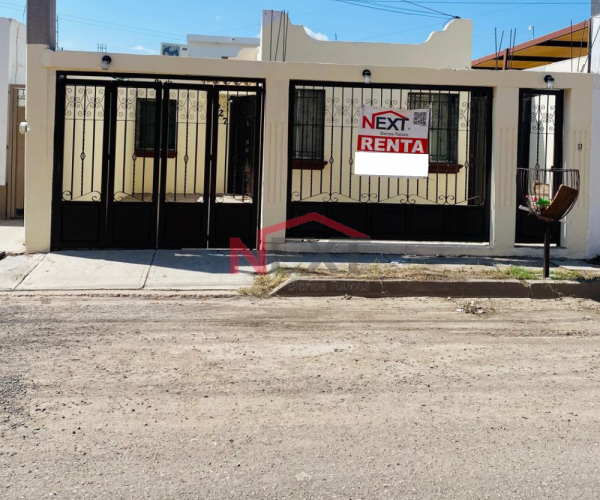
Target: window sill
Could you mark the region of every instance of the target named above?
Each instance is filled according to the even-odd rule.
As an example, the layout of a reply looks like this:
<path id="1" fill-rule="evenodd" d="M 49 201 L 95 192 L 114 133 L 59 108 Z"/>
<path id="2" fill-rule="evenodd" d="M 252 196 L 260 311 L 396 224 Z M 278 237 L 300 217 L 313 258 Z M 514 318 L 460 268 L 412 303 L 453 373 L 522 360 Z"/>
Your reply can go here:
<path id="1" fill-rule="evenodd" d="M 327 161 L 319 160 L 310 160 L 292 159 L 292 168 L 299 170 L 323 170 L 328 163 Z"/>
<path id="2" fill-rule="evenodd" d="M 139 158 L 154 158 L 155 154 L 155 150 L 135 150 L 135 156 Z M 176 158 L 177 154 L 177 152 L 173 150 L 169 150 L 167 154 L 167 158 L 172 159 L 172 158 Z"/>

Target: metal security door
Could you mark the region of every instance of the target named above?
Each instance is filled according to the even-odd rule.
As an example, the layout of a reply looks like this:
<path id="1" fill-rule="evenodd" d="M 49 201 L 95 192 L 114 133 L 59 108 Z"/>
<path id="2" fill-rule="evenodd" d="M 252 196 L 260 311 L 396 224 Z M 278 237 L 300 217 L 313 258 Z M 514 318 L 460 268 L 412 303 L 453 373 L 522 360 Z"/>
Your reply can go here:
<path id="1" fill-rule="evenodd" d="M 213 248 L 229 248 L 231 238 L 238 238 L 249 248 L 256 248 L 257 240 L 260 188 L 261 133 L 263 93 L 260 87 L 242 87 L 218 86 L 214 88 L 212 123 L 213 131 L 211 139 L 212 145 L 212 157 L 210 182 L 208 247 Z"/>
<path id="2" fill-rule="evenodd" d="M 258 205 L 262 96 L 259 90 L 225 86 L 210 86 L 166 84 L 164 94 L 162 121 L 162 163 L 159 244 L 160 248 L 229 248 L 231 237 L 240 238 L 248 247 L 255 248 L 258 225 Z"/>
<path id="3" fill-rule="evenodd" d="M 106 186 L 109 152 L 111 86 L 109 82 L 101 82 L 90 80 L 68 80 L 63 76 L 59 76 L 57 86 L 55 130 L 55 169 L 53 179 L 52 250 L 87 248 L 104 248 L 106 244 L 106 206 L 107 197 Z"/>
<path id="4" fill-rule="evenodd" d="M 559 90 L 520 90 L 520 112 L 518 150 L 518 168 L 561 169 L 563 160 L 563 111 L 564 93 Z M 517 207 L 516 233 L 515 242 L 522 244 L 532 244 L 544 242 L 545 224 L 535 217 Z M 560 243 L 560 223 L 556 222 L 552 227 L 551 239 L 552 243 Z"/>
<path id="5" fill-rule="evenodd" d="M 160 83 L 149 84 L 142 82 L 115 82 L 112 88 L 111 111 L 111 131 L 109 157 L 107 199 L 107 216 L 106 247 L 113 248 L 155 248 L 157 239 L 157 221 L 160 150 L 160 126 L 162 91 Z"/>
<path id="6" fill-rule="evenodd" d="M 214 97 L 215 91 L 209 86 L 165 84 L 162 117 L 162 154 L 159 248 L 207 248 L 207 241 L 209 208 L 207 187 L 210 183 L 210 167 L 212 163 L 212 123 Z"/>

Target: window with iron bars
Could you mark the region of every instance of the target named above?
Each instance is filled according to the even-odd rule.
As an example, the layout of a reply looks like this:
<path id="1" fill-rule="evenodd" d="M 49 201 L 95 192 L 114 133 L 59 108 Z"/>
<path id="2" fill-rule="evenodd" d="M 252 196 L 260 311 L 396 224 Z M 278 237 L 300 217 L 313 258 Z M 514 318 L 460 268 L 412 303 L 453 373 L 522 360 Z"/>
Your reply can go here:
<path id="1" fill-rule="evenodd" d="M 454 166 L 458 164 L 458 136 L 459 114 L 459 94 L 445 94 L 441 93 L 435 94 L 410 92 L 408 98 L 409 109 L 430 109 L 429 140 L 429 150 L 430 164 L 441 164 L 449 166 Z"/>
<path id="2" fill-rule="evenodd" d="M 156 122 L 156 111 L 157 101 L 154 99 L 138 99 L 135 119 L 135 153 L 137 157 L 149 156 L 154 157 L 157 125 Z M 169 121 L 168 144 L 168 158 L 175 157 L 176 153 L 177 127 L 177 100 L 169 99 Z"/>
<path id="3" fill-rule="evenodd" d="M 295 89 L 294 126 L 292 140 L 292 152 L 293 168 L 297 169 L 318 170 L 323 168 L 327 163 L 324 159 L 325 112 L 325 91 L 310 89 Z"/>

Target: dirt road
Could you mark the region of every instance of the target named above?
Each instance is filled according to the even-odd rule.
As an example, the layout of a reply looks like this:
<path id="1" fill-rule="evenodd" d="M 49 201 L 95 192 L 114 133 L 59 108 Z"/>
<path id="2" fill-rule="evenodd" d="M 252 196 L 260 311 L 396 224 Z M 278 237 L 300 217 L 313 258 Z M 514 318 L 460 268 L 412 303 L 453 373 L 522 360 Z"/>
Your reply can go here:
<path id="1" fill-rule="evenodd" d="M 0 499 L 274 499 L 597 499 L 600 492 L 600 305 L 591 301 L 481 300 L 485 315 L 456 312 L 462 302 L 436 299 L 366 300 L 297 299 L 293 300 L 59 297 L 18 297 L 0 296 Z"/>

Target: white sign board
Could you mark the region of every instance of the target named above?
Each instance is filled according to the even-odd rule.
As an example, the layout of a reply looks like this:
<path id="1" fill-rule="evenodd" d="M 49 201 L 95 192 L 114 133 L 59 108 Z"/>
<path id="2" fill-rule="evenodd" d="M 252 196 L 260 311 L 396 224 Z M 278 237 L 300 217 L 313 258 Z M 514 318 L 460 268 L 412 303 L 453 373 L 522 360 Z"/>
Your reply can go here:
<path id="1" fill-rule="evenodd" d="M 354 167 L 354 174 L 361 175 L 399 177 L 428 177 L 429 165 L 429 147 L 428 143 L 429 121 L 429 109 L 407 110 L 400 110 L 363 106 L 360 118 L 360 128 L 358 136 Z"/>

